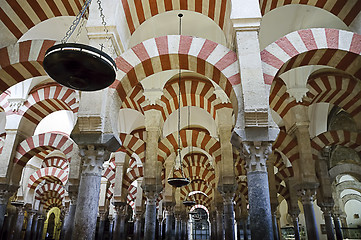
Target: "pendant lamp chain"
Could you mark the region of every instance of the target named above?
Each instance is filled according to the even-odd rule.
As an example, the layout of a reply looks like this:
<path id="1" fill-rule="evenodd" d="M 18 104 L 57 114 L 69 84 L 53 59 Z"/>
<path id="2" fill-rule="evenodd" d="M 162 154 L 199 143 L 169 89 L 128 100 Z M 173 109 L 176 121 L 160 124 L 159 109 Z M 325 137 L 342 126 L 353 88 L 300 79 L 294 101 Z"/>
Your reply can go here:
<path id="1" fill-rule="evenodd" d="M 181 70 L 180 63 L 179 61 L 179 66 L 178 83 L 179 86 L 178 91 L 178 151 L 180 167 L 181 172 L 183 175 L 182 166 L 182 160 L 180 144 L 181 144 L 180 130 L 181 120 Z M 181 17 L 183 16 L 182 14 L 178 14 L 179 18 L 179 35 L 181 35 Z"/>
<path id="2" fill-rule="evenodd" d="M 97 0 L 98 6 L 99 11 L 101 20 L 102 20 L 102 24 L 104 27 L 104 33 L 105 31 L 107 41 L 110 41 L 111 39 L 109 35 L 109 31 L 106 25 L 107 25 L 106 21 L 105 20 L 105 15 L 103 13 L 103 9 L 101 5 L 101 0 Z M 100 45 L 102 51 L 104 47 L 104 44 L 102 43 Z"/>
<path id="3" fill-rule="evenodd" d="M 82 7 L 82 9 L 77 15 L 75 19 L 72 23 L 65 35 L 61 41 L 62 44 L 66 43 L 77 27 L 84 14 L 85 14 L 92 0 L 87 0 Z"/>

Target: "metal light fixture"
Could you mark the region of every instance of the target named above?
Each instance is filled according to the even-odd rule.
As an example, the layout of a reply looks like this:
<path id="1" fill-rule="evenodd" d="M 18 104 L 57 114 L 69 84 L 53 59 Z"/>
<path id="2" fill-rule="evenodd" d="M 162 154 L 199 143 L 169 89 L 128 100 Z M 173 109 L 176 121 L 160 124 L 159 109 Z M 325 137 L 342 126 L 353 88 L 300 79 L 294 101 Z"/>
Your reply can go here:
<path id="1" fill-rule="evenodd" d="M 114 82 L 116 75 L 116 65 L 113 59 L 103 51 L 103 45 L 101 45 L 101 50 L 87 45 L 76 43 L 67 43 L 70 37 L 75 30 L 90 4 L 92 0 L 87 0 L 73 22 L 60 44 L 52 46 L 46 51 L 43 63 L 44 70 L 47 72 L 50 77 L 62 85 L 74 89 L 84 91 L 95 91 L 103 89 L 109 86 Z M 105 29 L 107 33 L 105 18 L 102 11 L 100 0 L 97 1 L 99 6 L 100 16 Z"/>
<path id="2" fill-rule="evenodd" d="M 187 197 L 188 199 L 188 194 L 183 202 L 183 205 L 187 207 L 190 207 L 195 205 L 197 203 L 193 200 L 188 200 Z"/>
<path id="3" fill-rule="evenodd" d="M 181 150 L 180 147 L 181 142 L 180 139 L 180 123 L 181 109 L 180 105 L 181 99 L 181 86 L 180 88 L 181 81 L 181 69 L 179 65 L 179 72 L 178 76 L 179 80 L 178 103 L 178 145 L 179 147 L 177 151 L 179 159 L 181 176 L 179 177 L 174 177 L 174 176 L 175 167 L 177 159 L 177 155 L 175 161 L 173 168 L 173 171 L 170 172 L 170 174 L 173 174 L 173 177 L 168 177 L 167 182 L 174 187 L 182 187 L 188 185 L 190 182 L 189 178 L 186 178 L 183 171 Z M 183 16 L 182 12 L 178 14 L 179 20 L 179 35 L 181 35 L 181 19 Z"/>

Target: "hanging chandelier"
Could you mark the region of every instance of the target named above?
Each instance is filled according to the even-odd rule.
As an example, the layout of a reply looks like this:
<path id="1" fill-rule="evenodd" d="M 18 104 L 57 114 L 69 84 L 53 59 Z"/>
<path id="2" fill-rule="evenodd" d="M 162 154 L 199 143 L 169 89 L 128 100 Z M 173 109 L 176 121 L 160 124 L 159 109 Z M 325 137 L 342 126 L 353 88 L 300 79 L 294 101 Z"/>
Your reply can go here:
<path id="1" fill-rule="evenodd" d="M 189 178 L 186 178 L 183 171 L 182 156 L 180 146 L 181 143 L 180 138 L 181 108 L 180 104 L 181 100 L 181 72 L 180 63 L 179 65 L 178 82 L 179 86 L 178 95 L 178 148 L 177 150 L 178 156 L 176 156 L 174 165 L 173 166 L 173 171 L 170 172 L 173 176 L 167 178 L 168 183 L 174 187 L 182 187 L 188 185 L 190 182 Z M 177 158 L 179 159 L 180 171 L 181 176 L 177 177 L 174 176 L 175 168 L 175 166 L 177 162 Z M 178 14 L 179 20 L 179 35 L 181 35 L 181 19 L 183 16 L 182 12 Z"/>
<path id="2" fill-rule="evenodd" d="M 51 47 L 46 51 L 43 63 L 44 69 L 50 77 L 60 84 L 72 89 L 84 91 L 95 91 L 103 89 L 109 86 L 114 82 L 116 75 L 116 65 L 113 59 L 103 51 L 103 46 L 101 43 L 101 50 L 87 45 L 76 43 L 67 43 L 67 42 L 79 24 L 90 4 L 92 0 L 87 0 L 73 22 L 60 44 L 55 45 Z M 100 0 L 98 1 L 100 16 L 106 32 L 108 32 L 106 28 L 105 16 L 103 14 Z"/>
<path id="3" fill-rule="evenodd" d="M 188 194 L 183 202 L 183 205 L 187 207 L 190 207 L 195 205 L 197 203 L 193 200 L 188 200 Z"/>

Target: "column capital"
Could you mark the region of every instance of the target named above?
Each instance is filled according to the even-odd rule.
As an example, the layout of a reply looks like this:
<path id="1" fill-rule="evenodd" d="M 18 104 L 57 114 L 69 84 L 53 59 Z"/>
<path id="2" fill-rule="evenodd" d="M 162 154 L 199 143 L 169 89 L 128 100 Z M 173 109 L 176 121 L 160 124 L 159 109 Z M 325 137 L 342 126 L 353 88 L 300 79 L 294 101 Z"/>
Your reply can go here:
<path id="1" fill-rule="evenodd" d="M 151 204 L 155 205 L 158 197 L 163 188 L 161 185 L 155 184 L 153 185 L 149 184 L 145 184 L 141 186 L 143 190 L 145 195 L 147 198 L 147 204 Z"/>
<path id="2" fill-rule="evenodd" d="M 82 175 L 101 175 L 103 168 L 102 166 L 105 158 L 111 154 L 105 150 L 107 149 L 103 146 L 87 145 L 81 145 L 79 149 L 82 157 L 83 162 L 82 169 Z"/>
<path id="3" fill-rule="evenodd" d="M 223 203 L 226 205 L 233 204 L 233 200 L 235 195 L 235 192 L 237 188 L 237 185 L 235 184 L 221 184 L 223 185 L 218 185 L 217 189 L 221 194 L 223 198 Z"/>
<path id="4" fill-rule="evenodd" d="M 99 211 L 99 215 L 100 221 L 104 221 L 106 219 L 108 212 L 106 211 Z"/>
<path id="5" fill-rule="evenodd" d="M 268 155 L 272 153 L 272 143 L 268 141 L 256 142 L 250 141 L 247 141 L 243 142 L 243 154 L 246 160 L 246 168 L 248 173 L 258 171 L 267 172 L 266 162 L 268 157 Z"/>
<path id="6" fill-rule="evenodd" d="M 164 202 L 163 204 L 163 208 L 165 211 L 166 212 L 170 213 L 174 213 L 175 209 L 175 202 Z"/>
<path id="7" fill-rule="evenodd" d="M 135 211 L 134 217 L 137 221 L 141 221 L 143 217 L 143 212 L 141 211 Z"/>
<path id="8" fill-rule="evenodd" d="M 312 183 L 312 186 L 300 186 L 298 190 L 298 195 L 301 199 L 302 204 L 312 204 L 316 195 L 317 185 L 313 185 Z"/>
<path id="9" fill-rule="evenodd" d="M 128 205 L 124 202 L 113 202 L 115 212 L 117 215 L 121 215 L 123 216 L 127 214 L 127 207 Z"/>
<path id="10" fill-rule="evenodd" d="M 0 204 L 7 204 L 10 197 L 17 191 L 18 187 L 19 186 L 4 184 L 0 184 Z"/>
<path id="11" fill-rule="evenodd" d="M 11 205 L 15 206 L 17 214 L 20 215 L 24 215 L 24 214 L 26 210 L 26 208 L 23 202 L 19 202 L 15 201 L 10 203 L 12 204 Z"/>

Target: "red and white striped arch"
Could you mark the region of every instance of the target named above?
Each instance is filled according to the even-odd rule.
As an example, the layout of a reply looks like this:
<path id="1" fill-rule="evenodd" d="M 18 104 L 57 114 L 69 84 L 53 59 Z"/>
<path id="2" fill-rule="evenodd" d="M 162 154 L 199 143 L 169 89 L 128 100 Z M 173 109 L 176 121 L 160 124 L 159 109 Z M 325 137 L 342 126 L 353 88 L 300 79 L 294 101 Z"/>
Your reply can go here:
<path id="1" fill-rule="evenodd" d="M 286 200 L 288 200 L 290 197 L 289 189 L 286 187 L 282 185 L 278 185 L 277 187 L 279 188 L 277 190 L 280 195 Z"/>
<path id="2" fill-rule="evenodd" d="M 150 1 L 146 0 L 122 0 L 122 4 L 124 9 L 124 12 L 130 34 L 131 34 L 144 22 L 150 18 L 157 15 L 168 11 L 179 10 L 186 10 L 196 12 L 204 15 L 208 17 L 214 21 L 222 30 L 226 29 L 230 27 L 230 22 L 226 20 L 230 17 L 231 0 L 213 0 L 209 1 L 203 0 L 154 0 Z"/>
<path id="3" fill-rule="evenodd" d="M 54 17 L 63 16 L 76 16 L 81 9 L 81 8 L 85 0 L 63 0 L 43 1 L 39 2 L 37 1 L 19 0 L 15 1 L 9 0 L 3 0 L 0 6 L 0 11 L 1 29 L 3 29 L 4 33 L 10 33 L 17 39 L 18 39 L 31 28 L 41 22 Z"/>
<path id="4" fill-rule="evenodd" d="M 77 91 L 61 86 L 56 84 L 55 86 L 45 86 L 31 93 L 27 100 L 17 113 L 17 114 L 22 115 L 32 123 L 36 125 L 43 119 L 48 115 L 56 111 L 63 110 L 67 110 L 72 111 L 75 115 L 78 111 L 79 107 L 79 97 Z"/>
<path id="5" fill-rule="evenodd" d="M 311 79 L 308 84 L 309 92 L 307 96 L 311 99 L 310 104 L 322 102 L 326 102 L 331 104 L 336 105 L 343 109 L 347 112 L 353 117 L 361 113 L 361 83 L 359 80 L 346 76 L 325 74 Z"/>
<path id="6" fill-rule="evenodd" d="M 42 207 L 46 210 L 49 210 L 54 207 L 56 207 L 60 209 L 62 208 L 62 200 L 57 198 L 50 198 L 52 199 L 48 199 L 44 204 L 44 207 Z"/>
<path id="7" fill-rule="evenodd" d="M 202 132 L 194 130 L 180 130 L 180 136 L 181 142 L 179 147 L 177 142 L 178 136 L 178 131 L 170 134 L 161 140 L 158 144 L 158 160 L 163 163 L 173 152 L 177 152 L 177 148 L 185 148 L 189 146 L 197 147 L 202 149 L 210 154 L 214 159 L 216 163 L 221 160 L 221 156 L 220 143 L 214 138 Z"/>
<path id="8" fill-rule="evenodd" d="M 129 151 L 132 153 L 136 153 L 142 162 L 143 164 L 145 160 L 145 147 L 146 145 L 144 141 L 132 135 L 123 133 L 120 133 L 119 135 L 120 139 L 122 142 L 122 147 L 123 147 L 128 151 Z"/>
<path id="9" fill-rule="evenodd" d="M 271 84 L 275 77 L 293 68 L 308 65 L 327 65 L 345 71 L 361 80 L 361 66 L 359 63 L 361 60 L 361 35 L 351 32 L 336 29 L 314 28 L 296 31 L 288 34 L 265 48 L 261 53 L 262 64 L 264 76 L 264 80 L 266 84 Z"/>
<path id="10" fill-rule="evenodd" d="M 55 167 L 49 167 L 47 168 L 42 168 L 33 173 L 29 178 L 28 187 L 32 189 L 35 189 L 38 185 L 41 182 L 46 179 L 47 181 L 52 182 L 59 182 L 59 181 L 64 185 L 65 185 L 68 179 L 68 172 Z"/>
<path id="11" fill-rule="evenodd" d="M 276 173 L 275 178 L 276 182 L 280 183 L 285 180 L 293 176 L 294 176 L 294 172 L 292 167 L 286 167 L 280 170 Z"/>
<path id="12" fill-rule="evenodd" d="M 214 169 L 209 160 L 207 156 L 203 153 L 198 153 L 190 153 L 185 155 L 183 159 L 183 167 L 186 168 L 190 166 L 199 166 L 207 169 L 211 171 L 214 171 Z"/>
<path id="13" fill-rule="evenodd" d="M 330 12 L 341 19 L 345 24 L 349 26 L 355 19 L 361 10 L 361 3 L 357 0 L 346 0 L 348 1 L 340 0 L 317 0 L 313 1 L 293 0 L 260 0 L 261 11 L 263 15 L 274 9 L 287 5 L 292 4 L 302 4 L 317 7 L 326 10 Z"/>
<path id="14" fill-rule="evenodd" d="M 298 146 L 297 140 L 289 135 L 285 132 L 281 130 L 277 138 L 273 144 L 273 149 L 275 149 L 282 153 L 288 158 L 291 163 L 297 159 L 299 159 L 299 155 Z"/>
<path id="15" fill-rule="evenodd" d="M 316 161 L 318 158 L 318 154 L 325 146 L 340 145 L 353 149 L 360 154 L 361 150 L 361 133 L 354 132 L 350 132 L 345 130 L 338 130 L 336 131 L 331 131 L 325 132 L 316 136 L 316 137 L 311 140 L 311 146 L 313 149 L 313 157 Z"/>
<path id="16" fill-rule="evenodd" d="M 214 87 L 210 82 L 200 78 L 191 77 L 187 77 L 182 79 L 180 88 L 181 96 L 181 103 L 178 102 L 179 84 L 177 79 L 167 83 L 163 91 L 163 95 L 160 100 L 165 103 L 165 107 L 163 107 L 163 120 L 165 121 L 169 115 L 178 109 L 179 105 L 182 107 L 189 106 L 197 106 L 203 109 L 209 113 L 215 120 L 216 116 L 216 110 L 220 108 L 225 107 L 232 108 L 232 104 L 228 103 L 223 104 L 221 100 L 214 94 Z"/>
<path id="17" fill-rule="evenodd" d="M 46 200 L 46 199 L 50 197 L 52 198 L 57 196 L 59 199 L 63 199 L 65 195 L 65 191 L 66 192 L 63 186 L 59 184 L 55 183 L 49 183 L 42 186 L 35 191 L 35 199 L 40 200 L 43 205 Z"/>
<path id="18" fill-rule="evenodd" d="M 197 180 L 190 181 L 192 182 L 186 186 L 182 187 L 180 190 L 180 194 L 185 197 L 186 196 L 190 193 L 195 191 L 199 191 L 204 193 L 205 194 L 210 198 L 212 198 L 213 194 L 213 188 L 207 184 L 207 182 L 201 179 L 197 179 Z"/>
<path id="19" fill-rule="evenodd" d="M 143 107 L 142 109 L 141 104 L 145 101 L 144 90 L 141 84 L 140 83 L 134 87 L 130 93 L 130 94 L 125 97 L 122 103 L 121 107 L 122 109 L 127 108 L 133 109 L 142 113 L 143 114 L 144 114 Z"/>
<path id="20" fill-rule="evenodd" d="M 55 41 L 49 40 L 30 40 L 18 43 L 0 49 L 0 92 L 3 92 L 10 87 L 22 81 L 33 77 L 46 75 L 45 71 L 42 66 L 42 64 L 46 50 L 55 44 Z"/>
<path id="21" fill-rule="evenodd" d="M 57 149 L 63 152 L 67 157 L 67 161 L 70 162 L 71 158 L 72 151 L 74 148 L 75 143 L 67 136 L 59 134 L 51 133 L 45 133 L 30 137 L 20 143 L 15 154 L 14 163 L 18 164 L 24 167 L 30 159 L 37 154 L 46 150 L 53 149 Z"/>
<path id="22" fill-rule="evenodd" d="M 270 106 L 275 112 L 279 114 L 282 119 L 287 113 L 288 113 L 290 109 L 298 104 L 305 104 L 304 102 L 300 103 L 297 103 L 295 99 L 290 97 L 287 91 L 288 90 L 286 85 L 281 78 L 276 77 L 272 84 L 270 92 L 269 102 Z"/>
<path id="23" fill-rule="evenodd" d="M 66 159 L 59 157 L 49 157 L 51 158 L 46 158 L 42 163 L 42 168 L 51 167 L 55 167 L 61 169 L 65 171 L 68 171 L 69 167 L 69 165 Z"/>
<path id="24" fill-rule="evenodd" d="M 143 167 L 136 167 L 124 175 L 123 180 L 122 188 L 124 189 L 128 189 L 131 184 L 136 180 L 141 177 L 143 177 Z"/>
<path id="25" fill-rule="evenodd" d="M 206 182 L 207 182 L 208 185 L 212 187 L 215 187 L 215 175 L 214 170 L 212 171 L 206 168 L 199 166 L 189 166 L 185 168 L 183 168 L 183 171 L 184 175 L 192 181 L 197 180 L 202 180 Z M 178 171 L 174 171 L 174 176 L 177 177 L 182 177 L 182 172 L 181 174 L 180 170 L 176 170 Z"/>
<path id="26" fill-rule="evenodd" d="M 240 78 L 238 62 L 236 53 L 222 45 L 209 40 L 190 36 L 176 35 L 168 35 L 147 40 L 128 50 L 116 59 L 116 63 L 118 68 L 117 79 L 110 87 L 115 89 L 123 102 L 127 95 L 140 81 L 149 76 L 159 72 L 179 68 L 196 72 L 211 79 L 223 89 L 233 104 L 238 103 L 234 92 L 232 86 L 240 84 Z"/>

